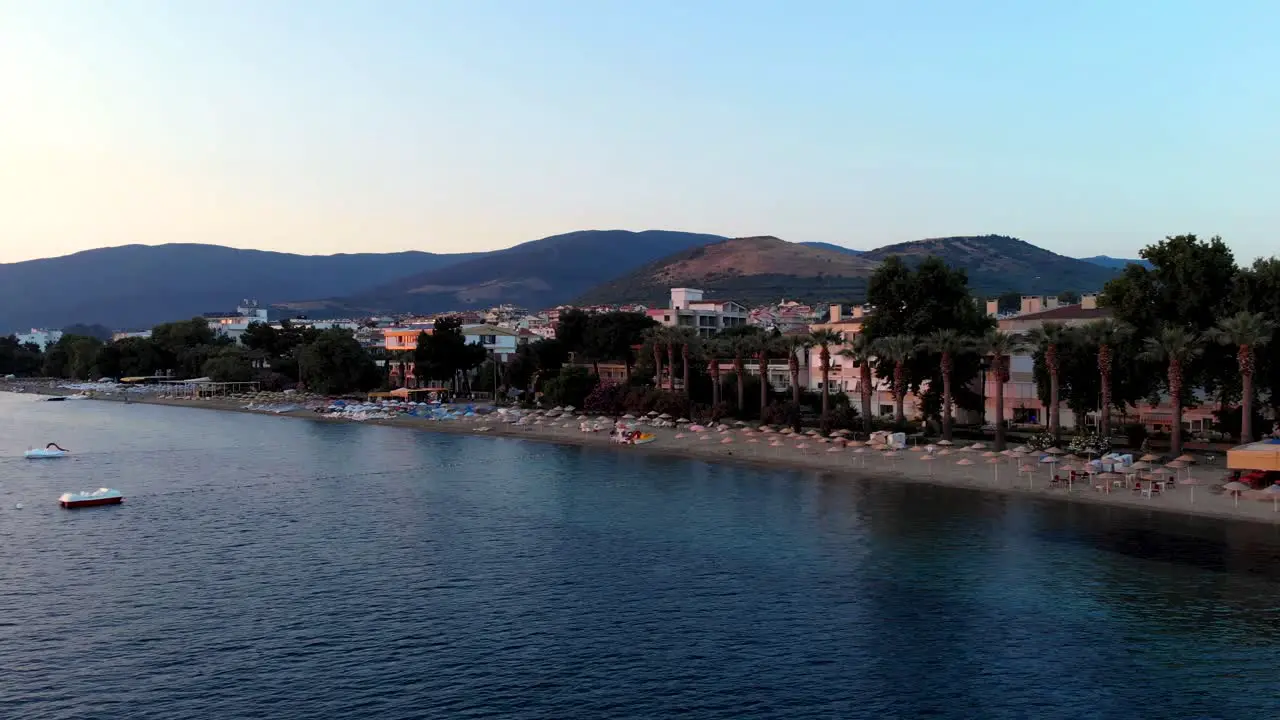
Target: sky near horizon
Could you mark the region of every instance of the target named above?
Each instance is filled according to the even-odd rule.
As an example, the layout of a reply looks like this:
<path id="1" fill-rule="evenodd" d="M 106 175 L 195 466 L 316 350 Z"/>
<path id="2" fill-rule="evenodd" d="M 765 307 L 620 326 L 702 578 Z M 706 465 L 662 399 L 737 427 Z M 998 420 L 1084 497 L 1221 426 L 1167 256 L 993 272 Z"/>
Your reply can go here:
<path id="1" fill-rule="evenodd" d="M 362 3 L 332 0 L 0 0 L 0 263 L 131 243 L 198 242 L 311 254 L 416 250 L 447 252 L 493 249 L 575 229 L 675 229 L 735 236 L 764 234 L 864 248 L 928 237 L 990 233 L 1012 235 L 1063 254 L 1135 257 L 1142 246 L 1171 234 L 1222 235 L 1242 262 L 1279 253 L 1280 119 L 1280 2 L 937 0 L 806 2 L 650 0 L 478 0 Z"/>

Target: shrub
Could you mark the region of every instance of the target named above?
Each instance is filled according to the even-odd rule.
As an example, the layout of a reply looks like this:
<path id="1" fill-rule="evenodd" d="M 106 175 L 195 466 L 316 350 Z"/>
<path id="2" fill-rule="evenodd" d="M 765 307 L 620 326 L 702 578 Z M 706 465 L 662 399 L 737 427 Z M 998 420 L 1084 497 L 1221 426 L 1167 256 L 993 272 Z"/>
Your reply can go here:
<path id="1" fill-rule="evenodd" d="M 1046 431 L 1038 433 L 1030 438 L 1026 444 L 1030 448 L 1038 451 L 1047 449 L 1054 446 L 1054 437 Z"/>
<path id="2" fill-rule="evenodd" d="M 597 385 L 587 396 L 584 401 L 583 407 L 587 412 L 614 415 L 621 414 L 625 408 L 625 400 L 629 391 L 626 385 L 614 383 Z"/>
<path id="3" fill-rule="evenodd" d="M 1088 455 L 1104 455 L 1112 449 L 1109 439 L 1102 437 L 1097 431 L 1087 430 L 1076 434 L 1070 441 L 1067 448 L 1070 453 Z"/>

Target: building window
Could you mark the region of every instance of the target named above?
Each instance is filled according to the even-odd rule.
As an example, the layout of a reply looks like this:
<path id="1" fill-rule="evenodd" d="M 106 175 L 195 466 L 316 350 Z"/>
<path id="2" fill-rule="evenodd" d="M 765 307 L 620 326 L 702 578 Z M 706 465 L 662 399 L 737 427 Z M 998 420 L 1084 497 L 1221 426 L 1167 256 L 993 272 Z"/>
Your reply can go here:
<path id="1" fill-rule="evenodd" d="M 890 416 L 894 414 L 894 407 L 891 405 L 880 404 L 879 407 L 879 416 Z"/>
<path id="2" fill-rule="evenodd" d="M 1038 415 L 1038 410 L 1033 408 L 1014 408 L 1013 421 L 1016 424 L 1039 424 Z"/>

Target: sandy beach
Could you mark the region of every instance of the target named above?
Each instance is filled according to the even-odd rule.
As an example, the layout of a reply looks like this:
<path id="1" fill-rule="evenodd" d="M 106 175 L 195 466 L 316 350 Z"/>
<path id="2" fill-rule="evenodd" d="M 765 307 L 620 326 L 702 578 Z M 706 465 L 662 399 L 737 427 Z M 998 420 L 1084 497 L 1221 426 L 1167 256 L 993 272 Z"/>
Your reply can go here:
<path id="1" fill-rule="evenodd" d="M 618 452 L 653 453 L 719 463 L 741 463 L 770 468 L 814 471 L 882 482 L 925 483 L 1000 494 L 1029 495 L 1061 501 L 1125 507 L 1151 512 L 1172 513 L 1269 524 L 1280 524 L 1280 505 L 1273 495 L 1261 500 L 1249 493 L 1237 498 L 1219 489 L 1226 471 L 1220 456 L 1212 462 L 1201 456 L 1188 472 L 1199 484 L 1167 483 L 1165 492 L 1148 496 L 1113 482 L 1085 478 L 1069 487 L 1051 485 L 1051 466 L 1037 463 L 1035 458 L 986 457 L 987 449 L 939 448 L 930 453 L 919 447 L 888 455 L 868 447 L 838 443 L 825 438 L 760 432 L 751 426 L 701 432 L 659 427 L 642 428 L 656 439 L 645 445 L 621 445 L 610 441 L 608 431 L 583 432 L 576 416 L 512 424 L 492 414 L 449 420 L 439 420 L 403 415 L 391 418 L 362 420 L 366 424 L 411 428 L 425 431 L 495 436 L 609 449 Z M 131 402 L 267 415 L 323 422 L 354 422 L 346 417 L 303 410 L 277 412 L 248 409 L 245 398 L 170 398 L 143 395 L 130 398 Z M 26 386 L 24 391 L 68 396 L 73 390 Z M 95 394 L 94 401 L 123 401 L 120 395 Z M 1029 464 L 1035 469 L 1027 473 L 1020 470 Z M 1189 477 L 1184 469 L 1176 477 Z"/>

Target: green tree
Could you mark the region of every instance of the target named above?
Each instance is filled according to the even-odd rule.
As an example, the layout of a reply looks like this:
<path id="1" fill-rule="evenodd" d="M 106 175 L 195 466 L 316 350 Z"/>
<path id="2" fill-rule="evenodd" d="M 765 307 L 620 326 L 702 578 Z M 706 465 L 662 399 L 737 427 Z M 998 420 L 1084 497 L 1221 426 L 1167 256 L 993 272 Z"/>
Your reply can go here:
<path id="1" fill-rule="evenodd" d="M 909 387 L 909 364 L 915 353 L 916 345 L 915 339 L 908 335 L 894 335 L 873 340 L 874 356 L 879 361 L 887 361 L 891 369 L 888 374 L 892 377 L 891 390 L 895 405 L 895 423 L 900 425 L 905 422 L 904 399 Z"/>
<path id="2" fill-rule="evenodd" d="M 861 404 L 861 411 L 866 431 L 869 435 L 874 430 L 872 410 L 872 364 L 875 358 L 874 342 L 864 333 L 857 333 L 847 340 L 847 346 L 840 351 L 840 355 L 858 368 L 859 372 L 859 389 Z"/>
<path id="3" fill-rule="evenodd" d="M 39 373 L 43 362 L 43 357 L 39 346 L 32 343 L 19 343 L 15 335 L 0 336 L 0 376 L 12 374 L 16 376 L 31 376 Z"/>
<path id="4" fill-rule="evenodd" d="M 1220 320 L 1213 336 L 1219 343 L 1236 348 L 1236 354 L 1242 389 L 1241 404 L 1242 421 L 1240 435 L 1241 445 L 1252 441 L 1252 425 L 1254 394 L 1255 354 L 1256 349 L 1265 345 L 1270 341 L 1275 326 L 1265 315 L 1241 311 L 1230 317 Z"/>
<path id="5" fill-rule="evenodd" d="M 992 329 L 988 331 L 978 343 L 979 351 L 991 359 L 991 366 L 995 379 L 995 449 L 1002 452 L 1005 448 L 1004 390 L 1010 379 L 1010 357 L 1022 349 L 1022 336 Z"/>
<path id="6" fill-rule="evenodd" d="M 209 377 L 213 382 L 246 382 L 252 380 L 254 375 L 253 365 L 248 352 L 243 348 L 235 346 L 230 346 L 221 349 L 215 354 L 205 361 L 201 369 L 202 375 Z"/>
<path id="7" fill-rule="evenodd" d="M 746 403 L 746 383 L 745 358 L 753 354 L 758 340 L 755 334 L 737 334 L 729 337 L 729 348 L 732 353 L 734 370 L 736 377 L 737 399 L 737 412 L 739 419 L 745 419 Z"/>
<path id="8" fill-rule="evenodd" d="M 721 356 L 726 353 L 726 341 L 718 338 L 711 338 L 703 341 L 702 349 L 708 360 L 708 372 L 712 385 L 712 402 L 713 408 L 717 407 L 722 403 L 720 361 Z"/>
<path id="9" fill-rule="evenodd" d="M 588 316 L 583 344 L 586 354 L 595 361 L 604 360 L 616 361 L 624 363 L 628 383 L 635 362 L 634 347 L 643 343 L 646 331 L 656 326 L 656 322 L 643 313 L 627 312 L 609 312 Z"/>
<path id="10" fill-rule="evenodd" d="M 460 373 L 465 373 L 481 365 L 487 357 L 485 349 L 479 345 L 467 343 L 460 319 L 456 317 L 440 317 L 435 320 L 431 334 L 420 335 L 413 357 L 416 376 L 420 379 L 456 381 Z"/>
<path id="11" fill-rule="evenodd" d="M 1061 376 L 1060 353 L 1064 347 L 1075 343 L 1075 335 L 1067 328 L 1059 323 L 1045 323 L 1041 326 L 1033 329 L 1026 334 L 1027 342 L 1041 355 L 1049 383 L 1049 391 L 1047 400 L 1049 420 L 1049 431 L 1057 445 L 1061 442 L 1060 409 L 1060 380 Z"/>
<path id="12" fill-rule="evenodd" d="M 863 331 L 875 340 L 897 335 L 923 338 L 937 330 L 950 329 L 965 337 L 979 337 L 996 325 L 970 293 L 965 271 L 949 267 L 937 257 L 926 258 L 913 271 L 899 258 L 893 256 L 884 261 L 868 282 L 868 302 L 876 308 L 864 324 Z M 911 386 L 907 390 L 922 394 L 926 406 L 941 406 L 942 387 L 941 360 L 938 353 L 919 348 L 907 359 L 904 374 Z M 953 402 L 962 407 L 976 409 L 980 398 L 967 387 L 981 370 L 981 359 L 973 352 L 953 358 Z M 875 371 L 879 377 L 889 377 L 897 364 L 882 356 L 877 356 Z"/>
<path id="13" fill-rule="evenodd" d="M 1273 321 L 1280 318 L 1280 258 L 1257 259 L 1250 267 L 1238 272 L 1234 305 L 1237 310 L 1261 314 Z M 1254 353 L 1254 380 L 1257 391 L 1268 397 L 1272 418 L 1280 418 L 1280 352 Z"/>
<path id="14" fill-rule="evenodd" d="M 942 328 L 923 337 L 922 344 L 925 350 L 938 356 L 943 389 L 942 406 L 942 430 L 943 438 L 949 441 L 952 439 L 952 375 L 956 358 L 973 350 L 974 341 L 951 328 Z"/>
<path id="15" fill-rule="evenodd" d="M 582 310 L 572 309 L 561 313 L 556 326 L 556 338 L 563 344 L 567 351 L 578 356 L 583 355 L 588 347 L 588 336 L 590 325 L 590 316 Z M 586 358 L 579 358 L 579 363 Z"/>
<path id="16" fill-rule="evenodd" d="M 671 342 L 678 345 L 680 350 L 683 389 L 686 398 L 692 398 L 692 370 L 691 365 L 694 356 L 701 343 L 701 339 L 695 330 L 685 327 L 675 329 L 670 338 Z"/>
<path id="17" fill-rule="evenodd" d="M 1144 342 L 1146 359 L 1166 364 L 1167 369 L 1165 381 L 1173 411 L 1171 442 L 1171 451 L 1174 456 L 1181 454 L 1182 417 L 1184 380 L 1184 369 L 1192 363 L 1203 351 L 1202 339 L 1198 334 L 1176 326 L 1167 326 L 1162 329 L 1157 337 L 1146 338 Z"/>
<path id="18" fill-rule="evenodd" d="M 830 424 L 829 405 L 829 375 L 831 367 L 831 347 L 843 344 L 843 335 L 839 332 L 827 329 L 821 329 L 811 333 L 811 343 L 819 348 L 820 369 L 822 380 L 821 409 L 821 420 L 822 426 L 825 430 Z"/>
<path id="19" fill-rule="evenodd" d="M 577 367 L 568 367 L 561 370 L 560 374 L 546 383 L 544 387 L 545 398 L 548 403 L 558 406 L 573 406 L 577 408 L 583 408 L 587 395 L 598 385 L 598 378 L 589 374 L 585 368 Z"/>
<path id="20" fill-rule="evenodd" d="M 371 357 L 349 331 L 336 328 L 319 332 L 314 340 L 296 349 L 301 381 L 309 391 L 327 395 L 338 395 L 373 389 L 380 383 L 380 375 Z"/>
<path id="21" fill-rule="evenodd" d="M 1219 236 L 1204 241 L 1193 235 L 1180 235 L 1167 238 L 1142 250 L 1140 255 L 1152 264 L 1150 268 L 1135 264 L 1127 265 L 1122 274 L 1104 287 L 1101 303 L 1113 311 L 1114 318 L 1134 328 L 1137 337 L 1156 337 L 1165 325 L 1183 327 L 1201 335 L 1212 330 L 1219 320 L 1233 313 L 1239 272 L 1232 252 Z M 1235 363 L 1229 350 L 1221 345 L 1209 348 L 1190 366 L 1184 368 L 1186 382 L 1211 392 L 1224 383 L 1233 383 L 1237 377 Z M 1116 383 L 1114 390 L 1120 404 L 1133 403 L 1152 394 L 1159 382 L 1159 373 L 1139 372 Z"/>

